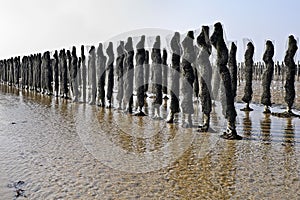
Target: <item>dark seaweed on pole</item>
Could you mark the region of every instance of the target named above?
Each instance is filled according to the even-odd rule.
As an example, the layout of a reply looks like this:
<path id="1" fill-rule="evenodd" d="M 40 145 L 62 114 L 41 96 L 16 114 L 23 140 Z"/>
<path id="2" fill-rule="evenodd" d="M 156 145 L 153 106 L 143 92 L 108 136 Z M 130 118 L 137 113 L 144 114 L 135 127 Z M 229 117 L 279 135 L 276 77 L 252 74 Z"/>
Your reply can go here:
<path id="1" fill-rule="evenodd" d="M 105 88 L 106 70 L 106 65 L 107 57 L 104 55 L 103 50 L 103 44 L 101 43 L 99 43 L 99 45 L 97 49 L 97 61 L 98 79 L 98 105 L 102 107 L 106 106 L 105 105 Z"/>
<path id="2" fill-rule="evenodd" d="M 203 116 L 203 126 L 200 127 L 200 131 L 207 131 L 209 127 L 210 118 L 210 114 L 212 110 L 211 88 L 212 70 L 211 64 L 209 58 L 211 54 L 211 47 L 212 49 L 209 39 L 209 27 L 207 26 L 202 26 L 202 30 L 200 34 L 197 38 L 197 43 L 199 46 L 199 53 L 197 58 L 197 62 L 198 66 L 197 67 L 200 80 L 200 85 L 201 91 L 200 95 L 202 108 Z"/>
<path id="3" fill-rule="evenodd" d="M 221 102 L 223 106 L 226 104 L 226 116 L 225 116 L 228 121 L 227 130 L 223 134 L 221 137 L 225 139 L 241 139 L 241 136 L 238 136 L 236 131 L 235 122 L 237 114 L 235 109 L 234 100 L 232 93 L 231 78 L 230 73 L 227 67 L 228 57 L 228 50 L 225 43 L 223 36 L 223 29 L 221 23 L 217 22 L 214 26 L 214 32 L 210 38 L 211 43 L 217 51 L 217 67 L 218 69 L 224 85 L 225 92 L 226 98 L 226 102 Z"/>
<path id="4" fill-rule="evenodd" d="M 84 52 L 84 45 L 82 45 L 81 48 L 81 54 L 82 68 L 81 66 L 82 70 L 82 96 L 83 102 L 86 102 L 86 93 L 87 79 L 87 75 L 86 62 L 86 58 Z"/>
<path id="5" fill-rule="evenodd" d="M 54 70 L 53 68 L 54 72 L 54 86 L 55 96 L 58 97 L 59 91 L 59 62 L 58 53 L 56 49 L 55 52 L 53 56 L 54 58 Z M 37 64 L 37 69 L 38 67 L 38 62 Z"/>
<path id="6" fill-rule="evenodd" d="M 106 50 L 107 56 L 108 54 L 107 71 L 108 75 L 107 86 L 107 97 L 108 103 L 107 107 L 110 108 L 111 108 L 112 104 L 113 89 L 114 85 L 114 59 L 113 44 L 114 43 L 110 42 L 108 48 Z"/>
<path id="7" fill-rule="evenodd" d="M 293 117 L 300 117 L 300 115 L 298 115 L 292 112 L 292 107 L 294 103 L 295 95 L 295 84 L 294 86 L 296 71 L 296 65 L 294 59 L 294 57 L 298 48 L 297 43 L 293 35 L 290 35 L 288 39 L 288 47 L 284 60 L 286 76 L 285 85 L 284 84 L 285 90 L 285 95 L 284 99 L 287 104 L 287 109 L 285 112 L 281 113 L 271 113 L 279 117 L 286 117 L 284 118 Z"/>
<path id="8" fill-rule="evenodd" d="M 245 72 L 244 70 L 245 76 L 245 80 L 244 95 L 242 98 L 242 100 L 246 103 L 246 107 L 243 109 L 240 110 L 244 111 L 252 111 L 253 109 L 249 107 L 249 105 L 252 99 L 253 92 L 252 87 L 253 69 L 253 63 L 254 47 L 252 43 L 250 42 L 248 42 L 246 51 L 244 56 L 245 58 Z"/>
<path id="9" fill-rule="evenodd" d="M 290 35 L 289 38 L 288 51 L 287 49 L 286 54 L 284 59 L 284 63 L 286 67 L 286 74 L 285 91 L 286 91 L 285 96 L 285 102 L 287 103 L 288 111 L 291 111 L 294 101 L 295 97 L 295 88 L 294 83 L 295 81 L 296 67 L 294 59 L 294 57 L 298 48 L 297 46 L 297 42 L 294 37 L 294 36 Z"/>
<path id="10" fill-rule="evenodd" d="M 41 91 L 41 64 L 42 60 L 41 59 L 41 53 L 39 53 L 37 54 L 36 63 L 36 91 L 39 92 Z M 57 62 L 58 66 L 59 66 L 59 58 Z M 58 74 L 59 76 L 59 72 L 58 70 Z M 58 93 L 57 94 L 58 96 Z"/>
<path id="11" fill-rule="evenodd" d="M 73 89 L 71 77 L 71 54 L 70 50 L 67 50 L 66 56 L 67 60 L 67 67 L 68 69 L 67 74 L 68 72 L 67 78 L 70 89 L 72 92 L 73 94 Z"/>
<path id="12" fill-rule="evenodd" d="M 11 81 L 12 79 L 11 85 L 14 85 L 16 81 L 16 71 L 15 58 L 11 58 L 11 68 L 12 66 L 11 70 L 12 68 L 11 74 L 12 78 Z M 33 55 L 31 55 L 32 65 L 32 74 L 33 72 Z M 33 79 L 32 81 L 32 90 L 33 88 Z"/>
<path id="13" fill-rule="evenodd" d="M 78 57 L 77 72 L 78 75 L 77 76 L 78 87 L 81 88 L 82 86 L 82 73 L 81 71 L 82 67 L 81 69 L 82 62 L 81 57 Z M 81 91 L 80 89 L 78 96 L 79 95 L 80 98 L 81 96 Z"/>
<path id="14" fill-rule="evenodd" d="M 265 65 L 266 67 L 262 77 L 262 84 L 263 90 L 261 98 L 261 102 L 265 107 L 264 113 L 270 113 L 270 111 L 268 107 L 271 106 L 271 90 L 270 92 L 272 80 L 273 79 L 274 65 L 273 57 L 274 55 L 274 47 L 271 41 L 269 39 L 266 43 L 266 49 L 263 56 L 263 60 L 265 63 Z"/>
<path id="15" fill-rule="evenodd" d="M 197 101 L 200 94 L 199 82 L 198 78 L 199 79 L 198 75 L 198 71 L 196 67 L 193 68 L 194 70 L 195 79 L 193 87 L 194 89 L 194 95 L 197 99 Z M 196 66 L 196 63 L 195 64 Z"/>
<path id="16" fill-rule="evenodd" d="M 27 69 L 28 67 L 28 89 L 32 90 L 33 80 L 33 73 L 32 60 L 32 56 L 31 54 L 28 58 Z M 12 85 L 13 81 L 13 68 L 12 59 L 13 58 L 9 59 L 9 85 Z M 45 77 L 46 76 L 42 76 L 42 81 L 43 79 L 45 83 Z M 43 84 L 43 88 L 45 88 L 45 84 Z M 43 68 L 43 72 L 45 71 Z M 44 75 L 44 73 L 42 74 Z"/>
<path id="17" fill-rule="evenodd" d="M 124 49 L 124 41 L 120 41 L 120 43 L 118 47 L 117 48 L 117 52 L 116 65 L 117 73 L 118 79 L 117 77 L 118 83 L 118 91 L 116 99 L 118 100 L 119 105 L 119 109 L 123 108 L 122 107 L 122 103 L 124 94 L 124 79 L 123 74 L 124 76 L 123 69 L 124 71 L 123 66 L 125 54 Z"/>
<path id="18" fill-rule="evenodd" d="M 170 47 L 171 45 L 172 55 L 172 63 L 171 84 L 171 88 L 170 92 L 171 98 L 170 107 L 170 111 L 169 115 L 167 119 L 167 123 L 173 123 L 174 121 L 174 116 L 175 114 L 180 112 L 179 100 L 179 96 L 180 76 L 180 59 L 182 52 L 182 50 L 180 44 L 180 36 L 179 32 L 175 32 L 173 38 L 172 36 Z"/>
<path id="19" fill-rule="evenodd" d="M 199 82 L 198 77 L 198 60 L 196 59 L 195 60 L 192 64 L 194 70 L 194 74 L 195 78 L 193 86 L 194 90 L 194 95 L 197 99 L 197 101 L 200 94 Z M 200 54 L 199 53 L 200 50 L 197 45 L 194 45 L 195 53 L 196 57 Z"/>
<path id="20" fill-rule="evenodd" d="M 14 69 L 14 84 L 17 88 L 19 85 L 19 63 L 18 59 L 20 58 L 16 57 L 15 57 L 13 61 Z"/>
<path id="21" fill-rule="evenodd" d="M 64 98 L 68 98 L 68 83 L 67 79 L 68 73 L 66 56 L 65 49 L 64 49 L 60 51 L 60 56 L 59 54 L 60 60 L 61 77 L 61 84 L 62 82 L 61 86 L 62 96 Z"/>
<path id="22" fill-rule="evenodd" d="M 233 41 L 231 44 L 231 49 L 230 49 L 228 65 L 231 77 L 232 91 L 233 98 L 235 98 L 237 93 L 237 61 L 236 59 L 237 47 Z"/>
<path id="23" fill-rule="evenodd" d="M 144 111 L 143 113 L 142 109 L 144 105 L 144 94 L 145 96 L 144 87 L 144 73 L 145 55 L 145 47 L 144 49 L 145 43 L 145 37 L 144 34 L 141 38 L 141 40 L 137 43 L 136 48 L 137 49 L 136 53 L 136 57 L 135 78 L 135 84 L 137 92 L 137 96 L 138 112 L 134 115 L 139 116 L 145 116 Z"/>
<path id="24" fill-rule="evenodd" d="M 46 80 L 47 86 L 47 93 L 48 95 L 52 95 L 53 87 L 52 89 L 53 76 L 53 72 L 51 62 L 50 53 L 48 50 L 46 53 L 46 69 L 47 69 L 46 73 L 47 81 Z"/>
<path id="25" fill-rule="evenodd" d="M 144 87 L 145 97 L 147 97 L 147 94 L 146 94 L 148 91 L 149 86 L 150 72 L 149 57 L 149 51 L 147 50 L 145 51 L 145 55 L 144 70 L 145 70 L 144 73 L 144 83 L 145 89 Z"/>
<path id="26" fill-rule="evenodd" d="M 168 69 L 167 58 L 168 56 L 167 51 L 164 47 L 162 57 L 162 78 L 163 76 L 162 81 L 162 88 L 163 94 L 167 95 L 167 91 L 168 77 Z M 163 97 L 166 98 L 167 98 L 167 96 Z"/>
<path id="27" fill-rule="evenodd" d="M 219 96 L 220 90 L 221 78 L 219 72 L 219 70 L 215 67 L 213 68 L 212 87 L 211 98 L 216 101 L 220 99 Z"/>
<path id="28" fill-rule="evenodd" d="M 77 73 L 78 65 L 77 67 L 78 63 L 78 59 L 76 54 L 76 50 L 75 46 L 72 47 L 71 68 L 71 80 L 73 88 L 73 102 L 78 102 L 78 82 L 77 77 L 78 71 Z"/>
<path id="29" fill-rule="evenodd" d="M 195 61 L 196 57 L 195 51 L 193 43 L 194 38 L 194 34 L 193 31 L 188 31 L 187 35 L 183 41 L 182 42 L 183 52 L 182 65 L 183 73 L 182 90 L 181 90 L 183 98 L 181 103 L 182 111 L 183 113 L 187 115 L 187 121 L 182 125 L 185 127 L 192 127 L 192 121 L 191 116 L 194 112 L 193 103 L 193 84 L 195 79 L 194 72 L 193 68 L 191 64 Z"/>
<path id="30" fill-rule="evenodd" d="M 153 103 L 155 111 L 155 115 L 154 118 L 157 119 L 161 119 L 160 114 L 160 107 L 162 103 L 162 61 L 160 45 L 161 46 L 160 36 L 156 36 L 155 42 L 153 46 L 151 55 L 152 63 L 153 77 L 155 93 L 155 99 Z"/>
<path id="31" fill-rule="evenodd" d="M 89 54 L 88 65 L 88 69 L 92 70 L 91 71 L 91 82 L 92 86 L 91 91 L 91 99 L 89 103 L 90 105 L 94 105 L 96 100 L 96 91 L 97 93 L 96 84 L 96 63 L 95 48 L 93 45 L 90 49 Z"/>
<path id="32" fill-rule="evenodd" d="M 126 112 L 130 113 L 131 114 L 132 113 L 133 95 L 133 89 L 134 67 L 133 62 L 134 54 L 132 38 L 130 37 L 129 36 L 125 45 L 125 53 L 124 66 L 123 64 L 124 70 L 124 79 L 125 77 L 124 84 L 124 98 L 126 105 Z"/>

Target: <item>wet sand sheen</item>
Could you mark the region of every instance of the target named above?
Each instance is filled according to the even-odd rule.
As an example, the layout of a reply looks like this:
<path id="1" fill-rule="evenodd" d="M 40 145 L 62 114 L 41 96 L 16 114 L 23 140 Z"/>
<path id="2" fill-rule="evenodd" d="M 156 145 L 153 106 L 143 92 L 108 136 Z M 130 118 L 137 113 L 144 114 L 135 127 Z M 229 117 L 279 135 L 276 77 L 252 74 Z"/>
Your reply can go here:
<path id="1" fill-rule="evenodd" d="M 300 140 L 299 119 L 282 119 L 271 116 L 266 116 L 261 113 L 263 109 L 260 105 L 250 105 L 256 110 L 250 113 L 238 112 L 237 123 L 237 130 L 245 139 L 241 141 L 227 141 L 218 138 L 224 128 L 224 123 L 218 104 L 212 117 L 212 128 L 216 131 L 212 133 L 198 133 L 193 129 L 182 129 L 178 124 L 170 125 L 162 121 L 158 122 L 146 117 L 142 119 L 137 117 L 129 117 L 120 111 L 103 109 L 83 104 L 73 104 L 32 93 L 23 93 L 14 89 L 1 86 L 0 95 L 0 174 L 0 193 L 4 199 L 14 199 L 15 190 L 6 186 L 19 181 L 25 182 L 22 188 L 29 199 L 189 199 L 195 198 L 200 199 L 259 199 L 276 197 L 278 199 L 300 199 L 299 185 L 299 154 Z M 116 145 L 111 147 L 118 147 L 127 154 L 117 155 L 107 146 L 99 146 L 104 144 L 99 138 L 105 138 L 108 144 Z M 237 110 L 244 105 L 237 103 Z M 164 110 L 162 114 L 166 115 L 169 110 Z M 139 163 L 131 163 L 139 158 Z M 275 112 L 281 108 L 274 107 Z M 167 146 L 174 141 L 175 145 Z M 159 158 L 161 162 L 154 163 Z M 148 113 L 152 112 L 150 107 Z M 117 121 L 123 119 L 122 123 Z"/>

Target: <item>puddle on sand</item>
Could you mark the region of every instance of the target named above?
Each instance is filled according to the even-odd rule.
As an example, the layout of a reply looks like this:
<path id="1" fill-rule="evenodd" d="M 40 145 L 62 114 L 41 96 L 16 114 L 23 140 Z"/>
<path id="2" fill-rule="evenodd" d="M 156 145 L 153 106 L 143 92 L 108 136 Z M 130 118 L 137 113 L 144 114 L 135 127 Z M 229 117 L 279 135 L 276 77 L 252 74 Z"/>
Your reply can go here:
<path id="1" fill-rule="evenodd" d="M 1 86 L 0 93 L 0 188 L 1 199 L 14 199 L 16 194 L 16 187 L 8 187 L 8 185 L 22 181 L 22 189 L 28 199 L 187 199 L 263 199 L 267 198 L 286 199 L 300 199 L 299 184 L 300 123 L 300 119 L 283 119 L 262 114 L 263 107 L 256 105 L 250 105 L 256 110 L 249 113 L 238 111 L 244 104 L 236 104 L 238 112 L 237 127 L 239 134 L 245 138 L 241 141 L 227 141 L 218 138 L 225 126 L 218 103 L 212 118 L 212 127 L 216 133 L 197 133 L 195 129 L 182 129 L 179 124 L 171 125 L 167 124 L 163 121 L 152 121 L 151 116 L 151 106 L 149 110 L 150 117 L 141 118 L 128 116 L 117 110 L 109 110 L 84 104 L 75 104 L 38 94 L 21 92 L 15 89 L 9 89 Z M 273 111 L 280 111 L 280 107 L 274 107 Z M 166 115 L 168 111 L 162 109 L 162 115 Z M 114 146 L 97 146 L 102 144 L 110 144 Z M 113 151 L 114 147 L 118 147 L 120 151 Z M 124 119 L 122 123 L 118 123 L 120 119 Z M 106 143 L 98 140 L 105 139 Z M 168 145 L 175 141 L 174 145 Z"/>

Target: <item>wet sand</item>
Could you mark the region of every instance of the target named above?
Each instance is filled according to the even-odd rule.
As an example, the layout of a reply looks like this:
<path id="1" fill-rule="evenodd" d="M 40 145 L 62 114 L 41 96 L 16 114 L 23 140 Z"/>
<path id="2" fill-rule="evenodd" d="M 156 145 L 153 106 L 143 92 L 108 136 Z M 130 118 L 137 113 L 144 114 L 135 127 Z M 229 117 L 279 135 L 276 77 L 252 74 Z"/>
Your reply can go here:
<path id="1" fill-rule="evenodd" d="M 262 114 L 263 107 L 255 103 L 250 105 L 255 111 L 249 113 L 238 111 L 237 124 L 237 132 L 245 138 L 241 141 L 228 141 L 219 138 L 226 125 L 217 102 L 212 117 L 212 130 L 208 133 L 198 133 L 195 129 L 184 129 L 180 127 L 181 116 L 178 124 L 167 124 L 163 121 L 154 121 L 149 116 L 144 118 L 128 116 L 121 111 L 82 104 L 74 104 L 61 99 L 21 91 L 0 85 L 0 189 L 1 199 L 14 199 L 16 194 L 16 188 L 8 187 L 19 181 L 24 181 L 21 187 L 25 192 L 26 197 L 19 197 L 15 199 L 300 199 L 300 193 L 300 164 L 299 160 L 300 150 L 300 118 L 284 119 Z M 273 101 L 278 97 L 282 98 L 281 90 L 273 89 L 274 96 Z M 274 105 L 271 111 L 281 111 L 283 107 Z M 194 116 L 194 122 L 200 121 L 200 116 L 197 111 Z M 149 99 L 149 109 L 145 111 L 151 116 L 152 112 Z M 254 101 L 258 102 L 258 92 L 254 92 Z M 168 111 L 162 108 L 162 113 L 165 118 Z M 236 103 L 237 109 L 242 108 L 244 104 Z"/>

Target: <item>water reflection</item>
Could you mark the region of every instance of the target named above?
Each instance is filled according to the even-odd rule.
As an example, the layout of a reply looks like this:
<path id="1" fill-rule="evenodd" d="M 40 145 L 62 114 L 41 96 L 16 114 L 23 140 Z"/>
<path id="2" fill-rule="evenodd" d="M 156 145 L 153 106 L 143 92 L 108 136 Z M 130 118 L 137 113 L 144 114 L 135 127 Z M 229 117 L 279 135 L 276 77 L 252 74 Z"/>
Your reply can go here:
<path id="1" fill-rule="evenodd" d="M 252 121 L 250 117 L 250 113 L 249 111 L 245 111 L 245 116 L 243 120 L 243 132 L 245 136 L 250 136 L 252 132 Z"/>
<path id="2" fill-rule="evenodd" d="M 289 188 L 297 182 L 299 182 L 299 176 L 297 166 L 296 168 L 294 167 L 298 164 L 294 161 L 297 160 L 298 156 L 295 152 L 295 135 L 294 131 L 293 118 L 286 118 L 286 125 L 283 138 L 284 152 L 284 164 L 283 162 L 284 169 L 283 167 L 284 175 L 284 182 L 286 186 L 286 188 Z"/>
<path id="3" fill-rule="evenodd" d="M 0 84 L 1 92 L 8 95 L 14 94 L 15 95 L 19 95 L 20 91 L 19 88 L 8 86 L 9 85 Z"/>
<path id="4" fill-rule="evenodd" d="M 271 125 L 271 121 L 270 114 L 265 114 L 263 119 L 261 121 L 260 126 L 261 132 L 261 136 L 262 142 L 263 140 L 266 144 L 270 143 L 272 139 L 271 138 L 271 131 L 270 133 Z"/>
<path id="5" fill-rule="evenodd" d="M 287 151 L 289 151 L 291 146 L 292 147 L 293 147 L 295 143 L 294 127 L 292 123 L 293 118 L 286 118 L 286 126 L 284 130 L 283 143 L 283 144 L 286 148 Z"/>

